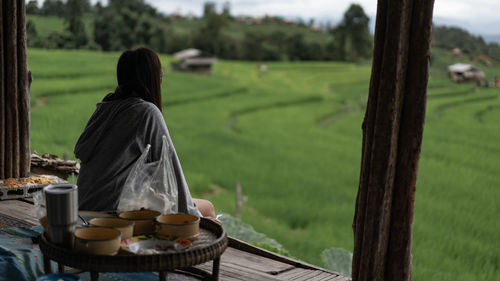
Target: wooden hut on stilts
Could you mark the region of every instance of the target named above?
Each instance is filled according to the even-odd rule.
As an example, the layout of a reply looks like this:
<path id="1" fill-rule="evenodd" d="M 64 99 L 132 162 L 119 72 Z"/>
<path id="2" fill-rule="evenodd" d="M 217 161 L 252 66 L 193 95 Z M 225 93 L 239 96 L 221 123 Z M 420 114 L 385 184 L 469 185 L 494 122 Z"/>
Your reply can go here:
<path id="1" fill-rule="evenodd" d="M 428 78 L 433 7 L 434 0 L 379 0 L 376 20 L 374 52 L 369 94 L 365 117 L 362 125 L 363 135 L 361 170 L 353 224 L 354 236 L 354 251 L 352 269 L 352 281 L 407 281 L 412 279 L 412 232 L 416 185 L 425 115 L 427 82 Z M 25 0 L 7 0 L 1 2 L 0 9 L 0 116 L 0 178 L 27 176 L 30 171 L 30 144 L 29 140 L 30 120 L 30 88 L 26 55 Z M 273 256 L 268 253 L 255 251 L 258 256 Z M 268 278 L 280 276 L 276 274 Z"/>

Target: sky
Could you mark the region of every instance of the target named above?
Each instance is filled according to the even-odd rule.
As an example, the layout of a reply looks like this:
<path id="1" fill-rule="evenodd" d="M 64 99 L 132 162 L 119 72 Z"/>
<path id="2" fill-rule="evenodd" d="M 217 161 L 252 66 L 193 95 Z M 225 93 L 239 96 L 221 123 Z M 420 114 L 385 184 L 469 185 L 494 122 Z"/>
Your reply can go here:
<path id="1" fill-rule="evenodd" d="M 341 20 L 343 14 L 350 4 L 354 2 L 360 4 L 364 9 L 366 14 L 370 16 L 373 26 L 376 13 L 377 0 L 277 0 L 213 0 L 219 9 L 221 8 L 223 3 L 227 1 L 231 4 L 231 14 L 236 15 L 250 15 L 254 16 L 273 15 L 283 16 L 289 18 L 295 18 L 299 17 L 307 21 L 313 17 L 316 22 L 320 21 L 324 22 L 329 21 L 334 24 Z M 500 38 L 500 0 L 435 0 L 434 13 L 434 22 L 441 25 L 457 26 L 467 30 L 472 33 L 478 35 L 498 35 Z M 207 0 L 145 0 L 160 11 L 167 14 L 175 12 L 179 12 L 183 14 L 192 13 L 198 16 L 202 14 L 203 4 Z"/>

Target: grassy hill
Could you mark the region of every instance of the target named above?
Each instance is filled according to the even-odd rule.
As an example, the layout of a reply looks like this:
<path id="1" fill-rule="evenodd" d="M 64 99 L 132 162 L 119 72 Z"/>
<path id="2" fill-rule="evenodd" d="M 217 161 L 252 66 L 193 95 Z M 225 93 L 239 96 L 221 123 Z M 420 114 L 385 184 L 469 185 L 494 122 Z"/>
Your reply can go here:
<path id="1" fill-rule="evenodd" d="M 169 71 L 163 81 L 164 116 L 183 166 L 188 183 L 194 196 L 212 200 L 218 210 L 234 214 L 234 187 L 239 180 L 248 199 L 244 206 L 242 220 L 282 244 L 295 257 L 322 266 L 321 252 L 331 247 L 353 250 L 352 222 L 359 175 L 361 151 L 361 127 L 370 79 L 370 66 L 331 62 L 268 63 L 268 73 L 259 73 L 254 62 L 218 61 L 212 76 L 201 76 Z M 454 58 L 446 51 L 435 49 L 433 53 L 426 122 L 417 190 L 413 248 L 414 280 L 497 280 L 499 273 L 499 252 L 500 248 L 498 214 L 500 150 L 498 144 L 500 137 L 500 88 L 479 88 L 471 84 L 454 84 L 448 80 L 443 67 L 450 63 L 468 61 Z M 115 87 L 115 67 L 119 54 L 85 51 L 39 50 L 29 49 L 29 68 L 33 71 L 31 146 L 40 153 L 69 154 L 72 159 L 74 144 L 98 102 Z M 483 67 L 490 80 L 500 72 L 500 65 L 495 63 L 489 68 Z M 163 66 L 169 66 L 170 56 L 161 55 Z"/>

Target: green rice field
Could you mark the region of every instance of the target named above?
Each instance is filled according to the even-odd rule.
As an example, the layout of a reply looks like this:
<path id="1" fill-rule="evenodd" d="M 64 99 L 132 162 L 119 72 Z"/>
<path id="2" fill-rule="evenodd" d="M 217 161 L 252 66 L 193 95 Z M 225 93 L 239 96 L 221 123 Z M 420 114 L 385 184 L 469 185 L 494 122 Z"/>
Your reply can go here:
<path id="1" fill-rule="evenodd" d="M 342 248 L 352 252 L 353 246 L 352 222 L 359 177 L 362 132 L 361 125 L 366 103 L 370 76 L 370 66 L 336 62 L 267 62 L 268 73 L 260 73 L 253 62 L 218 61 L 211 77 L 168 71 L 163 80 L 164 116 L 183 166 L 193 196 L 211 200 L 219 211 L 234 215 L 236 183 L 240 182 L 247 201 L 243 207 L 242 220 L 283 245 L 295 257 L 322 267 L 321 252 L 328 248 Z M 427 113 L 416 198 L 413 247 L 413 280 L 464 281 L 481 281 L 500 280 L 500 225 L 499 220 L 500 174 L 500 88 L 480 88 L 472 84 L 453 84 L 446 76 L 446 65 L 457 62 L 467 62 L 468 58 L 452 58 L 445 50 L 434 50 L 429 87 Z M 115 69 L 119 53 L 30 49 L 28 53 L 29 67 L 34 77 L 31 94 L 31 148 L 40 153 L 65 154 L 74 159 L 73 148 L 96 104 L 116 86 Z M 493 62 L 491 67 L 480 66 L 492 82 L 494 75 L 500 75 L 500 63 Z M 162 64 L 168 69 L 170 57 L 162 54 Z"/>

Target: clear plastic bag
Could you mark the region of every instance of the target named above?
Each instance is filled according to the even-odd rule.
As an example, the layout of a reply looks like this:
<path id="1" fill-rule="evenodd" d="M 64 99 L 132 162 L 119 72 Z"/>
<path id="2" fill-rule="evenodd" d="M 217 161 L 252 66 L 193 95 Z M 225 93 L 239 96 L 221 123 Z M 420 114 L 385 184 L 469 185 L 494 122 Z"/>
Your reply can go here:
<path id="1" fill-rule="evenodd" d="M 35 210 L 35 214 L 38 219 L 40 219 L 45 216 L 46 216 L 46 209 L 45 205 L 46 205 L 45 195 L 42 189 L 39 191 L 33 193 L 34 206 Z"/>
<path id="2" fill-rule="evenodd" d="M 178 196 L 177 183 L 171 155 L 173 153 L 169 147 L 166 136 L 163 136 L 162 152 L 160 160 L 148 163 L 147 158 L 150 149 L 150 145 L 148 145 L 136 162 L 126 180 L 121 194 L 119 199 L 118 210 L 120 212 L 133 210 L 146 209 L 159 211 L 163 214 L 177 213 L 178 209 Z"/>

